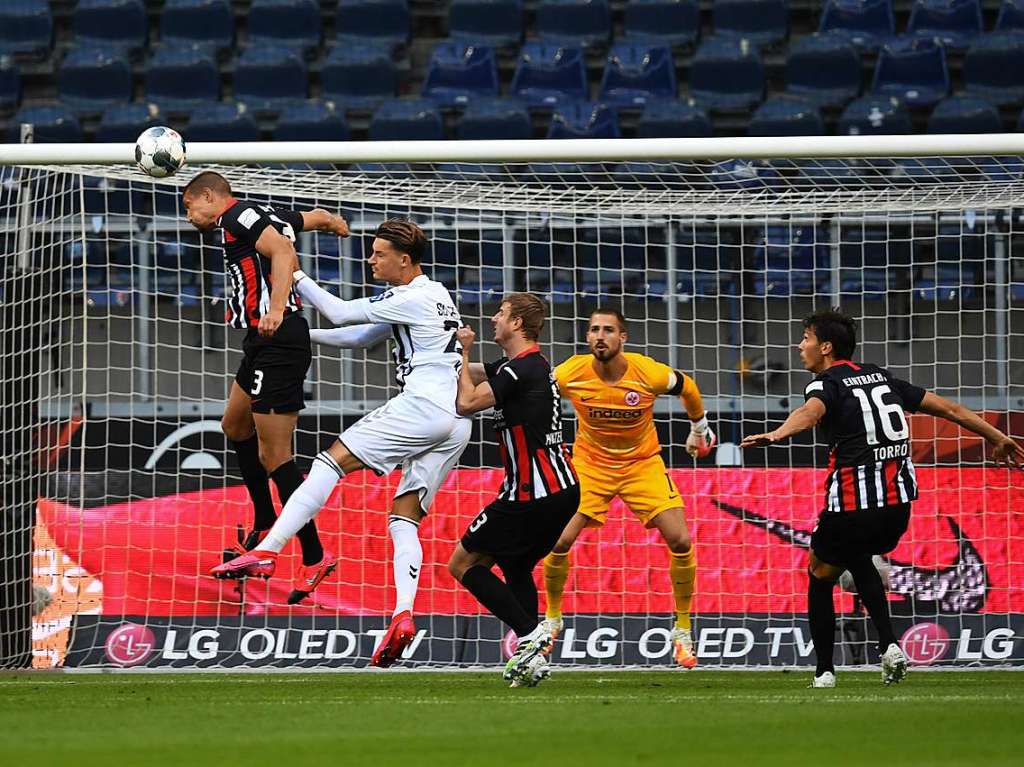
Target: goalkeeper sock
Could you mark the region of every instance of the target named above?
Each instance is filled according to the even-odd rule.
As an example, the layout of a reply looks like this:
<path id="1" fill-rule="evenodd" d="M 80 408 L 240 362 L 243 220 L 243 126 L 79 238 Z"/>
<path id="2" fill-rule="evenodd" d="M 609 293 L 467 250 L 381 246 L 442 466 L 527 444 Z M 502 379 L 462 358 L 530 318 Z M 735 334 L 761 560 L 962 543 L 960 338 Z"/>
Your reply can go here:
<path id="1" fill-rule="evenodd" d="M 480 565 L 469 568 L 463 575 L 461 583 L 485 608 L 511 628 L 518 637 L 525 637 L 538 627 L 537 614 L 530 615 L 524 610 L 509 587 L 488 568 Z"/>
<path id="2" fill-rule="evenodd" d="M 833 600 L 834 583 L 818 579 L 809 572 L 808 595 L 808 615 L 811 635 L 816 653 L 817 662 L 816 677 L 828 671 L 834 673 L 833 650 L 835 634 L 835 614 Z"/>
<path id="3" fill-rule="evenodd" d="M 544 560 L 543 570 L 544 574 L 544 581 L 547 599 L 546 618 L 560 618 L 562 614 L 562 599 L 570 568 L 570 552 L 560 553 L 551 552 Z"/>
<path id="4" fill-rule="evenodd" d="M 285 504 L 280 517 L 260 544 L 259 549 L 264 551 L 281 552 L 288 540 L 317 515 L 326 502 L 338 481 L 344 477 L 344 473 L 328 452 L 324 451 L 315 457 L 305 481 L 295 489 Z"/>
<path id="5" fill-rule="evenodd" d="M 304 480 L 294 458 L 277 467 L 270 475 L 277 488 L 282 506 L 286 505 L 288 500 Z M 307 566 L 317 564 L 323 559 L 324 551 L 316 529 L 315 523 L 311 520 L 298 531 L 297 535 L 301 548 L 303 565 Z"/>
<path id="6" fill-rule="evenodd" d="M 858 594 L 864 606 L 867 610 L 877 630 L 879 638 L 879 649 L 880 655 L 891 644 L 896 642 L 891 623 L 888 602 L 880 574 L 869 556 L 850 563 L 848 568 L 856 586 Z"/>
<path id="7" fill-rule="evenodd" d="M 254 515 L 253 529 L 258 530 L 266 530 L 273 526 L 277 518 L 274 508 L 266 471 L 260 460 L 258 436 L 254 434 L 250 438 L 243 441 L 232 442 L 238 462 L 243 481 L 248 491 L 253 505 Z"/>
<path id="8" fill-rule="evenodd" d="M 414 602 L 418 586 L 418 578 L 421 569 L 423 556 L 422 547 L 418 537 L 418 524 L 410 519 L 399 516 L 390 516 L 388 528 L 394 546 L 393 565 L 396 593 L 396 603 L 394 615 L 404 611 L 412 612 Z"/>
<path id="9" fill-rule="evenodd" d="M 670 564 L 669 568 L 676 613 L 676 627 L 687 631 L 691 630 L 691 618 L 690 614 L 695 582 L 696 566 L 695 547 L 693 545 L 683 554 L 670 553 Z"/>

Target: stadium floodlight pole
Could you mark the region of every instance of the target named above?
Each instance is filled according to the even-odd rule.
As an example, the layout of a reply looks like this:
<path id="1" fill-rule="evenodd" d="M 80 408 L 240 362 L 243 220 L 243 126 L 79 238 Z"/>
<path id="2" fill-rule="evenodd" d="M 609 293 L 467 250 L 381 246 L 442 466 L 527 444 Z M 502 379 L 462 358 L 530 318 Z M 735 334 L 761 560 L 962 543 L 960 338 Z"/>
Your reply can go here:
<path id="1" fill-rule="evenodd" d="M 189 163 L 249 164 L 303 162 L 459 162 L 626 161 L 631 160 L 805 158 L 844 158 L 938 156 L 992 156 L 1024 154 L 1024 133 L 872 136 L 860 135 L 791 137 L 723 137 L 701 138 L 431 141 L 361 142 L 188 142 Z M 48 165 L 119 164 L 133 162 L 135 145 L 122 143 L 78 144 L 0 145 L 0 165 Z"/>

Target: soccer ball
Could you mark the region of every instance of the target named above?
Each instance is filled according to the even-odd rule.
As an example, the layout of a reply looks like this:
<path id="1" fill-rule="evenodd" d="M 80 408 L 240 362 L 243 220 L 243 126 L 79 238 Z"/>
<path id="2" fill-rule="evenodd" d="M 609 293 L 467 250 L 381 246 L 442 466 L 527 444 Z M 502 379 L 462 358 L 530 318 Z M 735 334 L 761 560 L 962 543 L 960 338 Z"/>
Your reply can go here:
<path id="1" fill-rule="evenodd" d="M 171 175 L 182 168 L 187 160 L 184 140 L 178 132 L 169 127 L 150 127 L 137 138 L 135 150 L 135 160 L 140 169 L 152 177 L 161 178 Z"/>

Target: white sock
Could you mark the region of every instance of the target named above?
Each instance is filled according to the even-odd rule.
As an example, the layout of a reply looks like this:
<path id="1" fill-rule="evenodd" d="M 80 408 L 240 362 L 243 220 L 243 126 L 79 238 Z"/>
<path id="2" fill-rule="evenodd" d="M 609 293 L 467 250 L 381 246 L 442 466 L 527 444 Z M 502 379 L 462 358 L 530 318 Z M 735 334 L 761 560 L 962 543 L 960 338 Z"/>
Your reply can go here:
<path id="1" fill-rule="evenodd" d="M 418 524 L 404 517 L 390 516 L 388 528 L 394 546 L 393 567 L 396 590 L 396 603 L 394 615 L 404 611 L 412 611 L 418 585 L 423 556 L 422 549 L 418 536 Z"/>
<path id="2" fill-rule="evenodd" d="M 289 540 L 306 524 L 317 515 L 326 502 L 338 481 L 343 477 L 344 473 L 328 452 L 323 451 L 314 458 L 307 478 L 293 493 L 285 505 L 278 519 L 259 546 L 259 550 L 280 552 Z"/>

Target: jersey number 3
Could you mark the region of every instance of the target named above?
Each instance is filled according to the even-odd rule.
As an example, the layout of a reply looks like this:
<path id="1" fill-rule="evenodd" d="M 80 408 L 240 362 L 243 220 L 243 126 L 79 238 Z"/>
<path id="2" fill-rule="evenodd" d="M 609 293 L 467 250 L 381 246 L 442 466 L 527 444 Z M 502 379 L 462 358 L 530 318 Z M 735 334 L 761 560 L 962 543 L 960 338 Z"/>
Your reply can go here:
<path id="1" fill-rule="evenodd" d="M 870 395 L 861 388 L 854 388 L 850 390 L 860 403 L 865 429 L 867 444 L 872 445 L 878 445 L 879 441 L 875 424 L 880 422 L 886 441 L 899 442 L 907 439 L 909 435 L 909 426 L 901 404 L 885 404 L 882 399 L 885 394 L 891 393 L 891 389 L 887 384 L 871 388 Z"/>

